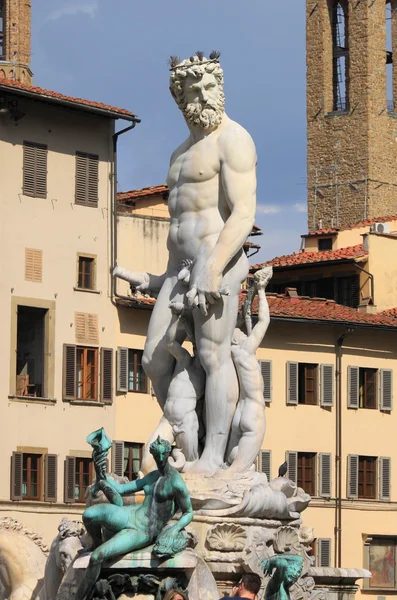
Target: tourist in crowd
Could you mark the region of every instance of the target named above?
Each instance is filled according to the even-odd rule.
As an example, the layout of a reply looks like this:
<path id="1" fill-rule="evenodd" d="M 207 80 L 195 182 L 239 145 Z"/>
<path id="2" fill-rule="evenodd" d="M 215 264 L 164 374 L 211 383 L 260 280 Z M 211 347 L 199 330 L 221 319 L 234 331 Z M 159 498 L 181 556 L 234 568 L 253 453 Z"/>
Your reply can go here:
<path id="1" fill-rule="evenodd" d="M 232 588 L 232 597 L 225 596 L 220 600 L 231 600 L 234 598 L 245 598 L 249 600 L 256 600 L 256 599 L 261 587 L 261 580 L 260 576 L 255 573 L 245 573 L 241 578 L 237 585 Z"/>
<path id="2" fill-rule="evenodd" d="M 178 589 L 169 589 L 164 596 L 163 600 L 188 600 L 187 592 L 186 591 L 182 591 Z"/>

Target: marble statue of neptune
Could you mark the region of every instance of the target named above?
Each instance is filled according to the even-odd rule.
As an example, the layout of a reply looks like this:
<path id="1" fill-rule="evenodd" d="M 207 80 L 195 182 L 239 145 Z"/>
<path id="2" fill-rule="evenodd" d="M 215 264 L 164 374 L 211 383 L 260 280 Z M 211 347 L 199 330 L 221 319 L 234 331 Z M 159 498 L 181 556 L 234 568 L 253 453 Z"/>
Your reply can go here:
<path id="1" fill-rule="evenodd" d="M 229 433 L 239 394 L 239 385 L 231 354 L 231 348 L 238 310 L 238 300 L 241 283 L 248 275 L 248 262 L 242 247 L 253 227 L 256 204 L 256 150 L 252 139 L 245 129 L 227 116 L 224 109 L 223 72 L 219 64 L 219 53 L 212 53 L 208 59 L 198 53 L 187 60 L 171 60 L 170 91 L 183 115 L 189 130 L 188 138 L 172 153 L 167 181 L 169 189 L 168 204 L 171 220 L 168 242 L 169 259 L 166 272 L 161 275 L 130 272 L 128 279 L 134 288 L 142 292 L 159 293 L 150 322 L 143 358 L 144 369 L 151 380 L 159 404 L 163 409 L 174 371 L 175 359 L 167 349 L 167 331 L 174 316 L 169 304 L 180 303 L 191 306 L 197 355 L 205 372 L 205 443 L 201 456 L 191 471 L 211 476 L 220 470 L 224 462 Z M 169 424 L 164 417 L 155 435 L 169 436 Z M 181 343 L 187 334 L 182 325 L 175 338 Z"/>

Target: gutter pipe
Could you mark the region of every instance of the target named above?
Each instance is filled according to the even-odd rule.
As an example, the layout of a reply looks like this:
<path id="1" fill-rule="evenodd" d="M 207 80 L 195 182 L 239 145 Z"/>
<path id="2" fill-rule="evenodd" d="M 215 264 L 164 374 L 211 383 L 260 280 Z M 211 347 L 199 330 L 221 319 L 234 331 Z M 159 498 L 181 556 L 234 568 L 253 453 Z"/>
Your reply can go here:
<path id="1" fill-rule="evenodd" d="M 335 375 L 336 381 L 336 443 L 335 466 L 335 473 L 336 489 L 334 539 L 334 563 L 336 568 L 341 568 L 342 558 L 342 362 L 343 344 L 346 337 L 354 332 L 354 329 L 348 329 L 338 337 L 336 344 L 336 371 Z"/>
<path id="2" fill-rule="evenodd" d="M 129 126 L 113 134 L 112 138 L 113 144 L 113 167 L 111 175 L 112 182 L 111 189 L 111 275 L 111 300 L 114 304 L 114 298 L 116 297 L 124 299 L 130 299 L 127 297 L 121 296 L 117 294 L 116 287 L 115 278 L 113 275 L 113 270 L 117 263 L 117 176 L 118 172 L 117 165 L 117 150 L 118 138 L 123 134 L 135 128 L 136 124 L 141 122 L 140 119 L 135 119 Z"/>

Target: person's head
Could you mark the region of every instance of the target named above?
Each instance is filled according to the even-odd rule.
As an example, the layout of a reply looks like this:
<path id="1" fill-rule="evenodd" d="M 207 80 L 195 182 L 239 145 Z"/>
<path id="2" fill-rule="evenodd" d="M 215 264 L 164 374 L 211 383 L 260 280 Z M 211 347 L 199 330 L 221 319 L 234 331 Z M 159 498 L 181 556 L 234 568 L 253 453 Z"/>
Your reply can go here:
<path id="1" fill-rule="evenodd" d="M 245 573 L 241 578 L 237 585 L 233 589 L 233 593 L 239 597 L 254 598 L 259 593 L 261 586 L 261 579 L 259 575 L 255 573 Z"/>
<path id="2" fill-rule="evenodd" d="M 150 445 L 150 452 L 154 458 L 156 463 L 159 468 L 163 467 L 166 465 L 171 452 L 171 446 L 169 442 L 159 437 Z"/>
<path id="3" fill-rule="evenodd" d="M 188 598 L 186 592 L 178 589 L 171 589 L 166 592 L 166 593 L 163 598 L 163 600 L 188 600 Z"/>
<path id="4" fill-rule="evenodd" d="M 201 52 L 196 55 L 180 62 L 177 60 L 171 61 L 170 91 L 188 124 L 206 129 L 216 128 L 221 122 L 223 117 L 225 99 L 223 91 L 223 72 L 218 61 L 219 53 L 212 53 L 209 59 L 205 58 Z"/>

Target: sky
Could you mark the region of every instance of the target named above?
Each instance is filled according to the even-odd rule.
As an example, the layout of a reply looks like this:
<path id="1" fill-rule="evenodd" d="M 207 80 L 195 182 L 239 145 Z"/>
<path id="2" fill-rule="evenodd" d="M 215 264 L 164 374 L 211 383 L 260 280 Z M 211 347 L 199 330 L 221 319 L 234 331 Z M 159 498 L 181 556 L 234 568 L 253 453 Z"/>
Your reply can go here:
<path id="1" fill-rule="evenodd" d="M 279 3 L 268 0 L 200 0 L 196 2 L 171 0 L 32 0 L 32 68 L 36 85 L 70 95 L 103 102 L 131 110 L 143 121 L 132 131 L 119 138 L 119 190 L 127 190 L 165 183 L 170 153 L 187 137 L 187 127 L 168 90 L 169 72 L 167 62 L 171 54 L 185 59 L 201 49 L 207 55 L 213 50 L 220 50 L 225 79 L 226 113 L 249 131 L 255 142 L 258 155 L 257 225 L 263 228 L 263 236 L 254 240 L 261 244 L 262 250 L 250 260 L 254 263 L 299 250 L 300 235 L 307 232 L 306 195 L 305 30 L 305 4 L 303 0 L 285 0 Z M 116 126 L 121 129 L 126 125 L 120 120 Z"/>

